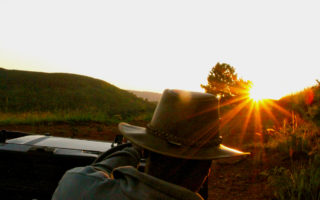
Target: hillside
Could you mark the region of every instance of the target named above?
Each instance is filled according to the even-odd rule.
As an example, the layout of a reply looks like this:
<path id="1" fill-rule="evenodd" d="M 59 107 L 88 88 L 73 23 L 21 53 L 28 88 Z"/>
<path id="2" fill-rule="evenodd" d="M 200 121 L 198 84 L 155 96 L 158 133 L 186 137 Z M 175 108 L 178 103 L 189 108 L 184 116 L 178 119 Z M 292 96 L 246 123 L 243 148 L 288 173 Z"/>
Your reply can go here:
<path id="1" fill-rule="evenodd" d="M 159 102 L 160 98 L 161 98 L 161 94 L 159 93 L 153 92 L 141 91 L 127 90 L 130 92 L 136 95 L 136 96 L 141 98 L 146 99 L 151 102 Z"/>
<path id="2" fill-rule="evenodd" d="M 109 116 L 118 115 L 123 118 L 131 115 L 148 111 L 153 111 L 155 105 L 142 99 L 137 97 L 131 93 L 120 89 L 104 81 L 84 76 L 64 73 L 51 73 L 35 72 L 12 70 L 7 70 L 0 67 L 0 112 L 5 113 L 40 112 L 83 112 L 87 113 L 98 112 Z"/>
<path id="3" fill-rule="evenodd" d="M 285 97 L 279 100 L 279 105 L 280 105 L 288 110 L 293 111 L 306 121 L 311 121 L 319 126 L 320 126 L 320 82 L 318 81 L 317 80 L 317 85 L 307 88 L 302 91 L 296 93 Z"/>

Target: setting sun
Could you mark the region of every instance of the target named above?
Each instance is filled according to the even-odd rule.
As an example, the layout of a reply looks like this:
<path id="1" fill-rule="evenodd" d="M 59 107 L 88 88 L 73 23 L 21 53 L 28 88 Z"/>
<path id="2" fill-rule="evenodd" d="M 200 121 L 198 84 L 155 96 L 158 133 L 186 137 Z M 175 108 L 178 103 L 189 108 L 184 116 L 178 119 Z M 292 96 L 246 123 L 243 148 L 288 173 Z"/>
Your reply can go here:
<path id="1" fill-rule="evenodd" d="M 252 100 L 257 101 L 263 100 L 264 99 L 268 97 L 266 97 L 264 92 L 258 88 L 254 86 L 250 89 L 249 95 Z"/>
<path id="2" fill-rule="evenodd" d="M 273 86 L 267 84 L 263 84 L 257 85 L 259 84 L 254 84 L 250 90 L 249 93 L 249 97 L 253 100 L 257 102 L 265 99 L 272 99 L 277 100 L 286 95 L 286 94 L 282 89 L 282 88 L 273 87 Z"/>

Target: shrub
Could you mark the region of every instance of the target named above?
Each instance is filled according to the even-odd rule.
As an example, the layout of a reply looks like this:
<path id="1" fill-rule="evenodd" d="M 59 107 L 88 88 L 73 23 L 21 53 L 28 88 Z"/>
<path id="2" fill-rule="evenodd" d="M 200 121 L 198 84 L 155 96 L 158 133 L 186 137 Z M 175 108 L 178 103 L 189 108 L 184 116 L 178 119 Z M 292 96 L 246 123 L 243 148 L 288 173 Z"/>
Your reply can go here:
<path id="1" fill-rule="evenodd" d="M 320 156 L 316 155 L 313 160 L 311 158 L 307 166 L 296 167 L 291 170 L 283 167 L 276 167 L 271 170 L 269 174 L 268 180 L 268 184 L 273 191 L 274 191 L 274 195 L 276 199 L 283 200 L 300 200 L 304 199 L 313 200 L 320 200 Z"/>

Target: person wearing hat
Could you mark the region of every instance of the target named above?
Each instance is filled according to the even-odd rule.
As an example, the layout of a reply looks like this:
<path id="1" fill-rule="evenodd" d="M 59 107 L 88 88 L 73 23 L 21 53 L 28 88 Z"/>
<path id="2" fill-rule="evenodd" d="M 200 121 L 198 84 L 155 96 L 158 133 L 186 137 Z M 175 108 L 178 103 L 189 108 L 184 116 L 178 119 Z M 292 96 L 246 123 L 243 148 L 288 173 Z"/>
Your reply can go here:
<path id="1" fill-rule="evenodd" d="M 120 133 L 133 145 L 121 145 L 103 155 L 103 158 L 89 166 L 75 168 L 67 171 L 60 181 L 52 199 L 136 199 L 144 199 L 193 200 L 202 199 L 198 192 L 209 173 L 212 160 L 237 156 L 241 156 L 249 154 L 222 145 L 219 133 L 219 118 L 217 108 L 217 98 L 212 94 L 167 89 L 163 93 L 153 115 L 151 122 L 145 127 L 135 126 L 123 122 L 119 124 Z M 146 163 L 144 172 L 140 172 L 137 168 L 142 155 L 146 156 Z"/>

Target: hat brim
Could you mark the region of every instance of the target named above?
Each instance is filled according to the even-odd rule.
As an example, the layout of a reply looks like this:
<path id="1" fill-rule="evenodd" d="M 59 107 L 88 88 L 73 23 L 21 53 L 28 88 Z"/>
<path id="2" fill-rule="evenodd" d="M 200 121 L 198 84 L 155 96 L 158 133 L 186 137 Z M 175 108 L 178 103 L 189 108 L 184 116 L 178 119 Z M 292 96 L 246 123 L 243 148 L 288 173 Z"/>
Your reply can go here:
<path id="1" fill-rule="evenodd" d="M 217 146 L 195 147 L 178 146 L 170 143 L 165 140 L 147 132 L 147 128 L 143 127 L 131 125 L 123 122 L 119 124 L 119 130 L 123 136 L 134 144 L 151 151 L 164 155 L 173 157 L 186 159 L 205 160 L 211 160 L 239 156 L 249 155 L 250 153 L 246 152 L 242 152 L 225 146 L 221 144 Z"/>

